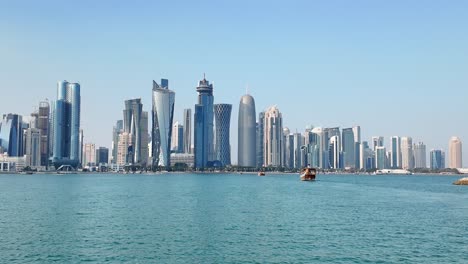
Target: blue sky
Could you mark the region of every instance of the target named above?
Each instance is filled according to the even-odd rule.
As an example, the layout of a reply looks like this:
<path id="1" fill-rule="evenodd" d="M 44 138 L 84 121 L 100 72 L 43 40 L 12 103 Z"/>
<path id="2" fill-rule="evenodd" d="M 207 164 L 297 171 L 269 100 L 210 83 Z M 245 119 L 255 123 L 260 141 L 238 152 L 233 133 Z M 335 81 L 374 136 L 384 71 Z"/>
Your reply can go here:
<path id="1" fill-rule="evenodd" d="M 121 119 L 124 99 L 142 97 L 145 110 L 150 111 L 152 79 L 169 78 L 171 87 L 176 93 L 176 120 L 182 121 L 182 109 L 192 107 L 196 102 L 195 86 L 204 73 L 215 86 L 215 103 L 233 103 L 232 136 L 233 161 L 237 160 L 237 114 L 239 101 L 247 85 L 257 104 L 257 112 L 275 103 L 283 113 L 285 125 L 293 131 L 302 131 L 306 125 L 347 127 L 357 124 L 362 126 L 363 140 L 375 135 L 384 135 L 387 144 L 391 135 L 412 136 L 415 142 L 424 141 L 428 148 L 446 148 L 450 137 L 456 134 L 464 143 L 464 164 L 468 167 L 468 124 L 466 120 L 468 91 L 468 2 L 463 1 L 198 1 L 0 1 L 0 90 L 1 94 L 0 113 L 10 112 L 28 115 L 42 98 L 55 99 L 57 80 L 80 81 L 82 88 L 82 126 L 85 131 L 85 141 L 109 147 L 114 120 Z"/>

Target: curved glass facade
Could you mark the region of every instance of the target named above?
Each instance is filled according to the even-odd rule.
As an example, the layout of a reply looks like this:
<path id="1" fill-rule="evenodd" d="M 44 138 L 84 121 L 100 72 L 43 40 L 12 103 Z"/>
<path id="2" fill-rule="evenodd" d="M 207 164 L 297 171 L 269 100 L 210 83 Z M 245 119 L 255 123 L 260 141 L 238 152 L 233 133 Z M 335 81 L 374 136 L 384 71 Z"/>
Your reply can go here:
<path id="1" fill-rule="evenodd" d="M 256 119 L 255 102 L 253 97 L 249 95 L 245 95 L 241 98 L 239 106 L 238 127 L 238 165 L 245 167 L 257 167 L 256 158 L 257 154 L 256 153 Z"/>
<path id="2" fill-rule="evenodd" d="M 232 108 L 232 104 L 215 104 L 214 109 L 216 129 L 216 160 L 220 161 L 223 166 L 227 166 L 231 165 L 230 144 L 230 121 Z"/>
<path id="3" fill-rule="evenodd" d="M 175 92 L 168 89 L 168 81 L 163 79 L 161 83 L 167 86 L 162 87 L 158 85 L 153 80 L 153 94 L 152 98 L 153 106 L 153 113 L 152 144 L 152 153 L 153 157 L 152 162 L 152 166 L 162 166 L 166 167 L 170 166 L 170 146 L 172 134 L 172 128 L 175 99 Z"/>

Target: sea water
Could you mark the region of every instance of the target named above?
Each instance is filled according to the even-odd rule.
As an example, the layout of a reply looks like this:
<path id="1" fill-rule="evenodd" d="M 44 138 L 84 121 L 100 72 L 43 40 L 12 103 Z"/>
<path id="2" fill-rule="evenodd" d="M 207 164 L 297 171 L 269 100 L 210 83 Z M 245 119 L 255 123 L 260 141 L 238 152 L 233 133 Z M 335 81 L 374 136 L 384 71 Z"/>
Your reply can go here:
<path id="1" fill-rule="evenodd" d="M 316 182 L 301 182 L 298 175 L 267 174 L 264 178 L 249 174 L 150 174 L 0 175 L 0 263 L 7 263 L 196 263 L 461 263 L 468 263 L 468 186 L 453 186 L 457 176 L 395 176 L 319 175 Z"/>

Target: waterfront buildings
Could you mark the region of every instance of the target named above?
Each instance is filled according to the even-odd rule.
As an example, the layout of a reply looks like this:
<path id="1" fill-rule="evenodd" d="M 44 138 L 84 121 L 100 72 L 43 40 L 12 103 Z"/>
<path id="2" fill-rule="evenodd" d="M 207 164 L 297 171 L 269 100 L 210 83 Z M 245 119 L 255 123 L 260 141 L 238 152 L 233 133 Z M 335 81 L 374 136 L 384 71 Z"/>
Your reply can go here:
<path id="1" fill-rule="evenodd" d="M 99 147 L 96 151 L 96 165 L 104 164 L 108 164 L 109 160 L 109 149 L 105 147 Z"/>
<path id="2" fill-rule="evenodd" d="M 427 168 L 426 157 L 426 146 L 423 142 L 419 142 L 413 146 L 414 154 L 415 168 Z"/>
<path id="3" fill-rule="evenodd" d="M 459 137 L 451 137 L 449 143 L 449 168 L 462 168 L 462 143 Z"/>
<path id="4" fill-rule="evenodd" d="M 409 170 L 414 168 L 414 160 L 413 147 L 412 138 L 410 137 L 401 137 L 401 149 L 402 169 Z"/>
<path id="5" fill-rule="evenodd" d="M 329 168 L 337 170 L 337 169 L 341 169 L 341 154 L 340 147 L 341 143 L 340 142 L 340 137 L 337 135 L 333 135 L 335 136 L 330 137 L 329 142 L 329 152 L 328 150 L 329 156 L 329 160 L 328 158 L 329 164 Z"/>
<path id="6" fill-rule="evenodd" d="M 57 99 L 54 104 L 53 147 L 53 154 L 52 161 L 55 167 L 57 168 L 62 165 L 69 165 L 73 167 L 78 167 L 80 160 L 80 111 L 81 107 L 80 84 L 78 83 L 70 83 L 66 81 L 59 81 L 58 84 L 57 95 Z"/>
<path id="7" fill-rule="evenodd" d="M 264 134 L 265 116 L 265 112 L 260 112 L 259 115 L 258 121 L 256 125 L 256 138 L 257 148 L 256 146 L 257 152 L 257 167 L 263 167 L 264 165 Z"/>
<path id="8" fill-rule="evenodd" d="M 222 166 L 231 166 L 231 158 L 230 135 L 230 125 L 232 106 L 231 104 L 214 104 L 215 126 L 215 140 L 216 160 L 220 161 Z"/>
<path id="9" fill-rule="evenodd" d="M 41 166 L 41 130 L 37 128 L 30 128 L 26 130 L 25 137 L 25 160 L 26 166 L 30 166 L 28 167 L 35 169 L 39 169 Z"/>
<path id="10" fill-rule="evenodd" d="M 184 151 L 184 127 L 180 123 L 176 121 L 173 126 L 172 130 L 171 147 L 171 152 L 174 153 L 183 153 Z"/>
<path id="11" fill-rule="evenodd" d="M 3 151 L 7 153 L 9 157 L 19 157 L 23 156 L 23 123 L 21 115 L 13 114 L 4 115 L 2 121 L 0 125 L 0 146 Z"/>
<path id="12" fill-rule="evenodd" d="M 293 152 L 293 166 L 295 169 L 299 169 L 303 167 L 303 153 L 301 153 L 301 149 L 303 145 L 304 147 L 304 137 L 300 134 L 302 133 L 294 133 L 293 136 L 293 148 L 292 146 Z"/>
<path id="13" fill-rule="evenodd" d="M 376 148 L 379 147 L 383 147 L 384 145 L 384 138 L 381 136 L 375 136 L 371 138 L 373 139 L 372 140 L 373 146 L 372 144 L 373 150 L 374 151 L 376 151 Z"/>
<path id="14" fill-rule="evenodd" d="M 112 150 L 111 163 L 113 164 L 117 164 L 118 150 L 119 136 L 123 131 L 123 120 L 118 120 L 113 128 L 112 139 Z"/>
<path id="15" fill-rule="evenodd" d="M 122 167 L 130 163 L 133 158 L 133 145 L 132 140 L 133 138 L 131 134 L 127 132 L 123 132 L 119 134 L 118 142 L 117 155 L 116 163 L 117 162 L 118 167 Z"/>
<path id="16" fill-rule="evenodd" d="M 191 109 L 184 109 L 183 128 L 184 129 L 183 138 L 184 153 L 191 154 L 192 152 L 192 125 L 192 113 Z"/>
<path id="17" fill-rule="evenodd" d="M 377 146 L 375 152 L 375 161 L 376 163 L 375 168 L 380 169 L 386 169 L 387 167 L 387 161 L 386 148 L 382 146 Z"/>
<path id="18" fill-rule="evenodd" d="M 441 150 L 438 150 L 434 149 L 430 151 L 430 166 L 431 170 L 437 170 L 444 169 L 445 167 L 445 152 Z"/>
<path id="19" fill-rule="evenodd" d="M 392 169 L 396 169 L 401 168 L 401 144 L 400 137 L 396 136 L 394 136 L 390 138 L 391 149 L 390 152 L 390 166 Z"/>
<path id="20" fill-rule="evenodd" d="M 355 168 L 356 164 L 355 153 L 356 155 L 356 149 L 355 151 L 357 137 L 355 137 L 354 132 L 355 129 L 351 128 L 345 128 L 343 129 L 342 130 L 342 149 L 344 162 L 344 167 L 347 168 Z"/>
<path id="21" fill-rule="evenodd" d="M 265 112 L 263 134 L 263 140 L 264 150 L 263 154 L 264 162 L 263 166 L 279 167 L 283 166 L 282 162 L 283 162 L 284 149 L 283 134 L 283 123 L 282 114 L 276 106 L 272 106 Z"/>
<path id="22" fill-rule="evenodd" d="M 160 85 L 153 81 L 153 97 L 152 132 L 152 167 L 161 166 L 165 167 L 170 166 L 170 152 L 173 120 L 175 101 L 175 92 L 169 89 L 168 80 L 162 78 Z"/>
<path id="23" fill-rule="evenodd" d="M 208 166 L 214 159 L 214 135 L 213 137 L 214 129 L 214 108 L 213 104 L 214 100 L 213 93 L 213 85 L 209 83 L 209 81 L 205 78 L 200 81 L 196 89 L 198 93 L 198 102 L 195 106 L 194 123 L 194 147 L 195 167 L 198 169 L 202 169 Z"/>
<path id="24" fill-rule="evenodd" d="M 250 95 L 247 94 L 241 97 L 239 105 L 238 126 L 238 165 L 242 167 L 257 167 L 257 155 L 256 151 L 257 147 L 256 122 L 256 117 L 255 102 L 254 98 Z"/>
<path id="25" fill-rule="evenodd" d="M 124 128 L 124 132 L 128 134 L 132 139 L 125 141 L 131 144 L 127 146 L 127 165 L 133 165 L 146 166 L 148 158 L 148 113 L 143 111 L 143 106 L 140 98 L 136 99 L 125 100 L 125 108 L 123 111 L 124 118 L 123 120 Z"/>
<path id="26" fill-rule="evenodd" d="M 91 143 L 86 143 L 85 145 L 84 143 L 83 155 L 83 159 L 82 166 L 84 167 L 88 167 L 95 166 L 96 164 L 96 148 L 95 144 Z"/>

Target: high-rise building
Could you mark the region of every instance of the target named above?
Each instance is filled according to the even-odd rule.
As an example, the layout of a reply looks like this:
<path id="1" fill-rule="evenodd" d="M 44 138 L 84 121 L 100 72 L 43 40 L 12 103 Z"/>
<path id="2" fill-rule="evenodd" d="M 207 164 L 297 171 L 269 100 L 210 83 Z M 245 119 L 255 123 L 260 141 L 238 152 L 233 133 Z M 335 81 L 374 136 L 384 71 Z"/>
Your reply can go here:
<path id="1" fill-rule="evenodd" d="M 26 130 L 25 143 L 25 160 L 26 166 L 28 166 L 32 168 L 37 168 L 41 166 L 41 130 L 37 128 L 30 128 Z"/>
<path id="2" fill-rule="evenodd" d="M 383 147 L 384 145 L 384 138 L 381 136 L 375 136 L 371 138 L 373 139 L 372 140 L 373 146 L 372 144 L 373 150 L 374 151 L 376 151 L 376 148 L 379 147 Z"/>
<path id="3" fill-rule="evenodd" d="M 386 169 L 387 167 L 387 157 L 386 148 L 382 146 L 377 146 L 375 152 L 375 156 L 376 156 L 375 160 L 376 164 L 375 167 L 378 169 Z"/>
<path id="4" fill-rule="evenodd" d="M 81 165 L 82 167 L 84 156 L 83 152 L 84 146 L 84 134 L 83 129 L 80 129 L 79 136 L 79 144 L 78 142 L 79 148 L 79 165 Z"/>
<path id="5" fill-rule="evenodd" d="M 285 144 L 285 151 L 284 158 L 285 156 L 284 166 L 287 168 L 294 168 L 294 135 L 290 133 L 290 132 L 289 128 L 284 128 L 283 131 L 284 140 Z"/>
<path id="6" fill-rule="evenodd" d="M 264 165 L 264 134 L 265 116 L 265 112 L 260 112 L 258 121 L 256 125 L 256 138 L 257 148 L 256 146 L 257 154 L 257 167 L 263 167 Z"/>
<path id="7" fill-rule="evenodd" d="M 125 165 L 130 163 L 130 162 L 133 158 L 133 150 L 132 135 L 127 132 L 123 132 L 119 134 L 117 153 L 117 165 L 121 166 L 125 166 Z"/>
<path id="8" fill-rule="evenodd" d="M 360 169 L 360 165 L 361 147 L 360 149 L 361 141 L 361 127 L 359 126 L 355 126 L 351 129 L 353 129 L 354 139 L 355 145 L 354 150 L 355 148 L 355 153 L 354 157 L 355 161 L 354 168 L 358 169 L 359 167 Z"/>
<path id="9" fill-rule="evenodd" d="M 184 137 L 184 128 L 179 122 L 175 122 L 172 129 L 171 148 L 171 152 L 174 153 L 183 153 L 184 149 L 184 140 L 183 135 Z"/>
<path id="10" fill-rule="evenodd" d="M 276 106 L 271 106 L 265 113 L 263 134 L 264 155 L 264 166 L 281 167 L 282 165 L 284 152 L 283 131 L 283 124 L 282 115 L 279 110 Z"/>
<path id="11" fill-rule="evenodd" d="M 53 146 L 54 146 L 52 162 L 56 168 L 62 165 L 69 165 L 74 167 L 78 167 L 80 160 L 80 109 L 81 105 L 80 88 L 80 84 L 76 83 L 70 83 L 66 81 L 58 81 L 57 100 L 55 101 L 54 120 L 54 133 Z"/>
<path id="12" fill-rule="evenodd" d="M 153 80 L 153 95 L 152 136 L 152 167 L 161 166 L 166 167 L 170 166 L 170 153 L 172 132 L 173 118 L 175 102 L 175 92 L 169 89 L 168 80 L 162 78 L 160 86 Z"/>
<path id="13" fill-rule="evenodd" d="M 194 142 L 195 168 L 202 169 L 208 166 L 210 162 L 214 160 L 214 135 L 213 137 L 214 129 L 214 108 L 213 104 L 214 100 L 213 93 L 213 85 L 211 84 L 205 78 L 200 81 L 196 89 L 198 93 L 198 102 L 195 106 L 194 125 Z"/>
<path id="14" fill-rule="evenodd" d="M 184 131 L 183 135 L 184 145 L 183 143 L 184 149 L 184 153 L 189 154 L 191 154 L 192 150 L 192 139 L 191 141 L 192 135 L 192 128 L 192 113 L 191 109 L 184 109 L 184 118 L 183 125 Z"/>
<path id="15" fill-rule="evenodd" d="M 295 169 L 299 169 L 303 167 L 303 160 L 301 150 L 304 144 L 304 137 L 300 134 L 302 133 L 294 133 L 293 136 L 293 166 Z"/>
<path id="16" fill-rule="evenodd" d="M 231 117 L 232 105 L 230 104 L 214 104 L 215 126 L 215 138 L 216 160 L 221 162 L 222 166 L 231 166 L 231 159 L 230 136 L 230 121 Z"/>
<path id="17" fill-rule="evenodd" d="M 257 167 L 257 154 L 256 150 L 257 146 L 256 121 L 256 117 L 255 102 L 254 98 L 250 95 L 247 94 L 241 97 L 239 105 L 238 126 L 238 165 L 242 167 Z"/>
<path id="18" fill-rule="evenodd" d="M 10 157 L 22 157 L 24 153 L 23 136 L 23 124 L 21 115 L 13 114 L 8 114 L 3 116 L 3 119 L 0 125 L 0 145 L 4 152 L 7 152 Z"/>
<path id="19" fill-rule="evenodd" d="M 393 169 L 401 168 L 401 144 L 400 137 L 396 136 L 392 136 L 390 140 L 391 144 L 391 150 L 390 167 Z"/>
<path id="20" fill-rule="evenodd" d="M 343 161 L 345 169 L 346 168 L 355 168 L 356 162 L 355 156 L 356 152 L 355 148 L 356 146 L 356 138 L 354 134 L 354 128 L 346 128 L 342 129 L 342 149 L 344 161 Z"/>
<path id="21" fill-rule="evenodd" d="M 107 164 L 109 161 L 109 149 L 104 147 L 99 147 L 96 151 L 96 163 L 97 165 L 102 164 Z"/>
<path id="22" fill-rule="evenodd" d="M 462 141 L 457 137 L 451 137 L 449 143 L 449 168 L 462 168 Z"/>
<path id="23" fill-rule="evenodd" d="M 341 168 L 340 163 L 341 165 L 341 157 L 340 152 L 341 154 L 340 147 L 341 143 L 340 142 L 340 137 L 337 135 L 333 135 L 329 140 L 329 152 L 328 150 L 329 156 L 329 167 L 333 169 L 339 169 Z"/>
<path id="24" fill-rule="evenodd" d="M 143 111 L 143 106 L 139 97 L 138 99 L 125 100 L 125 109 L 123 110 L 124 120 L 124 132 L 130 134 L 131 138 L 130 142 L 131 144 L 128 149 L 129 152 L 127 156 L 128 157 L 127 162 L 130 165 L 138 165 L 145 166 L 147 162 L 148 156 L 148 152 L 147 148 L 148 144 L 148 113 Z"/>
<path id="25" fill-rule="evenodd" d="M 436 150 L 434 149 L 430 151 L 430 166 L 431 170 L 437 170 L 444 169 L 445 167 L 445 152 L 441 150 Z"/>
<path id="26" fill-rule="evenodd" d="M 426 145 L 422 142 L 418 142 L 420 143 L 414 144 L 413 148 L 414 154 L 415 168 L 427 168 L 426 157 Z"/>
<path id="27" fill-rule="evenodd" d="M 113 138 L 112 143 L 112 156 L 111 163 L 113 164 L 117 164 L 118 148 L 118 144 L 119 134 L 123 132 L 123 120 L 118 120 L 113 128 L 113 132 L 112 137 Z"/>
<path id="28" fill-rule="evenodd" d="M 91 143 L 86 143 L 85 145 L 84 143 L 83 155 L 83 159 L 82 166 L 84 167 L 95 166 L 96 164 L 96 149 L 95 144 Z"/>
<path id="29" fill-rule="evenodd" d="M 324 133 L 324 130 L 320 127 L 314 127 L 311 132 L 313 133 L 316 138 L 315 144 L 317 145 L 318 163 L 315 167 L 324 168 L 328 168 L 328 164 L 325 162 L 328 162 L 328 157 L 324 157 L 328 152 L 328 145 L 326 145 L 328 140 L 327 139 Z"/>
<path id="30" fill-rule="evenodd" d="M 49 119 L 50 107 L 48 102 L 44 101 L 39 103 L 39 107 L 38 114 L 38 118 L 36 122 L 37 127 L 40 131 L 41 138 L 40 141 L 40 156 L 41 156 L 40 160 L 40 165 L 47 168 L 48 167 L 49 157 Z"/>
<path id="31" fill-rule="evenodd" d="M 401 145 L 402 169 L 408 170 L 414 168 L 414 160 L 413 147 L 412 138 L 410 137 L 402 137 L 401 140 Z"/>

